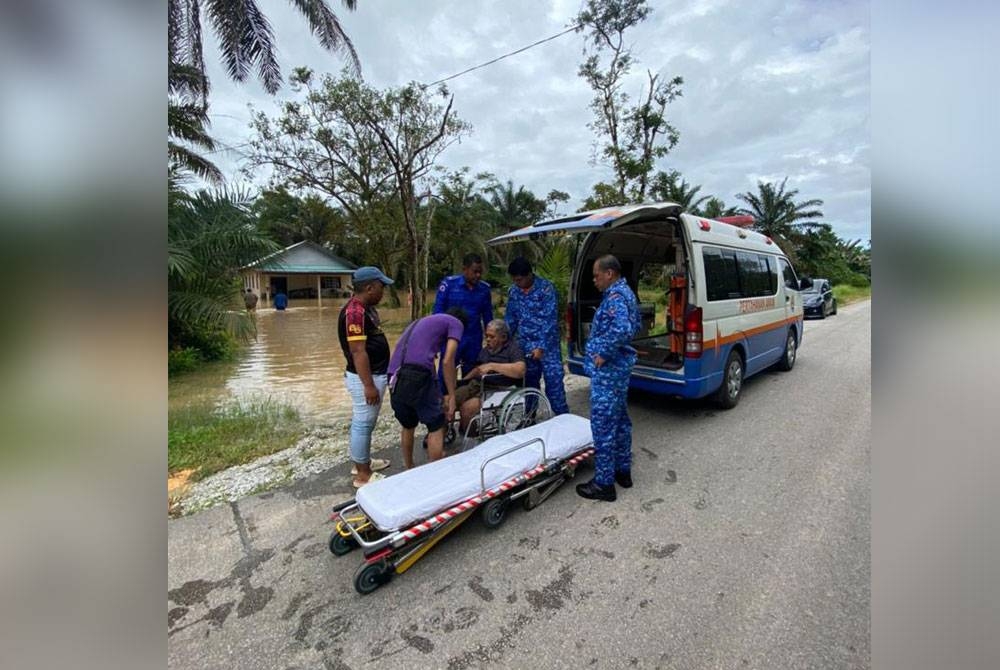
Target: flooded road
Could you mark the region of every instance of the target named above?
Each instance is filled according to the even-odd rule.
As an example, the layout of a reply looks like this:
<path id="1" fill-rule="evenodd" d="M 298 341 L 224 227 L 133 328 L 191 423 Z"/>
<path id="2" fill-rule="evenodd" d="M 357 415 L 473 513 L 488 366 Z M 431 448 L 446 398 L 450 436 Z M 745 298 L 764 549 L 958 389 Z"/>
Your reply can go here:
<path id="1" fill-rule="evenodd" d="M 257 340 L 245 348 L 234 362 L 210 364 L 169 381 L 169 409 L 173 410 L 191 403 L 222 404 L 233 401 L 247 401 L 268 398 L 294 406 L 308 422 L 322 424 L 331 424 L 350 416 L 350 400 L 344 387 L 345 360 L 338 342 L 336 327 L 339 312 L 346 300 L 324 301 L 323 308 L 317 308 L 314 300 L 294 301 L 284 312 L 266 308 L 257 313 Z M 409 309 L 404 306 L 399 308 L 379 307 L 386 336 L 392 346 L 409 320 Z"/>

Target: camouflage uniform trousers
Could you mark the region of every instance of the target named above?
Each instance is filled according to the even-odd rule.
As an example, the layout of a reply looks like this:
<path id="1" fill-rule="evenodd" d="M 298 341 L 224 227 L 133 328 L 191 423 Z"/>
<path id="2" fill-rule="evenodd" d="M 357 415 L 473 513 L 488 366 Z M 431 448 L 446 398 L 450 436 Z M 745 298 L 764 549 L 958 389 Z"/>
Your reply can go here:
<path id="1" fill-rule="evenodd" d="M 595 454 L 595 483 L 601 486 L 608 486 L 614 483 L 615 472 L 627 472 L 631 470 L 632 424 L 627 409 L 627 393 L 631 367 L 605 365 L 595 370 L 591 378 L 591 424 Z"/>
<path id="2" fill-rule="evenodd" d="M 540 380 L 544 375 L 545 385 L 545 392 L 553 411 L 556 415 L 569 413 L 569 409 L 567 404 L 564 383 L 564 371 L 558 344 L 552 348 L 546 349 L 540 362 L 530 357 L 530 352 L 525 352 L 528 354 L 525 378 L 525 387 L 540 389 Z"/>

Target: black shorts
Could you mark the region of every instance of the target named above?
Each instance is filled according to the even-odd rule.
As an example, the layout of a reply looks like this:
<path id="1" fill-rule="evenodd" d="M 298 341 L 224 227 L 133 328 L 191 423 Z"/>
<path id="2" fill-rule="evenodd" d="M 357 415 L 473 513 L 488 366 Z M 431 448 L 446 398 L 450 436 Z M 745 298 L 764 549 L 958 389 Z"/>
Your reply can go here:
<path id="1" fill-rule="evenodd" d="M 443 427 L 446 421 L 442 406 L 442 398 L 433 372 L 425 367 L 407 364 L 398 371 L 390 390 L 390 403 L 397 421 L 406 429 L 412 429 L 422 422 L 430 433 Z"/>

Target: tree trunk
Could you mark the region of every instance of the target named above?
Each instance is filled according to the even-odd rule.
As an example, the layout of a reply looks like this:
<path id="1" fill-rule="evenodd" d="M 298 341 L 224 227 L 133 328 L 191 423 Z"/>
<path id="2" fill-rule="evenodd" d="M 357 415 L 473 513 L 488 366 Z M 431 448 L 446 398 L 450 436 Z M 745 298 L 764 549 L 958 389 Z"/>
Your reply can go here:
<path id="1" fill-rule="evenodd" d="M 407 234 L 409 264 L 407 275 L 413 297 L 411 305 L 410 315 L 411 321 L 418 318 L 423 314 L 424 295 L 425 291 L 421 281 L 419 241 L 416 226 L 416 206 L 413 188 L 412 180 L 407 174 L 400 182 L 404 221 Z"/>

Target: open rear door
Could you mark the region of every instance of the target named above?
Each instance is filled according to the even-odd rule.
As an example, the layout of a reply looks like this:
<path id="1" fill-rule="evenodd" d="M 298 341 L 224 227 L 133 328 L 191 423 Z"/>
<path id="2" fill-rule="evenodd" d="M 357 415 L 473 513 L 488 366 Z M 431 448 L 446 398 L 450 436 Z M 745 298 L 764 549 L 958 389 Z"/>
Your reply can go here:
<path id="1" fill-rule="evenodd" d="M 526 239 L 535 239 L 546 235 L 586 233 L 613 228 L 628 223 L 648 219 L 654 219 L 679 216 L 682 210 L 681 206 L 674 203 L 656 203 L 607 208 L 585 212 L 566 217 L 541 222 L 495 237 L 487 242 L 491 245 L 504 244 Z"/>

